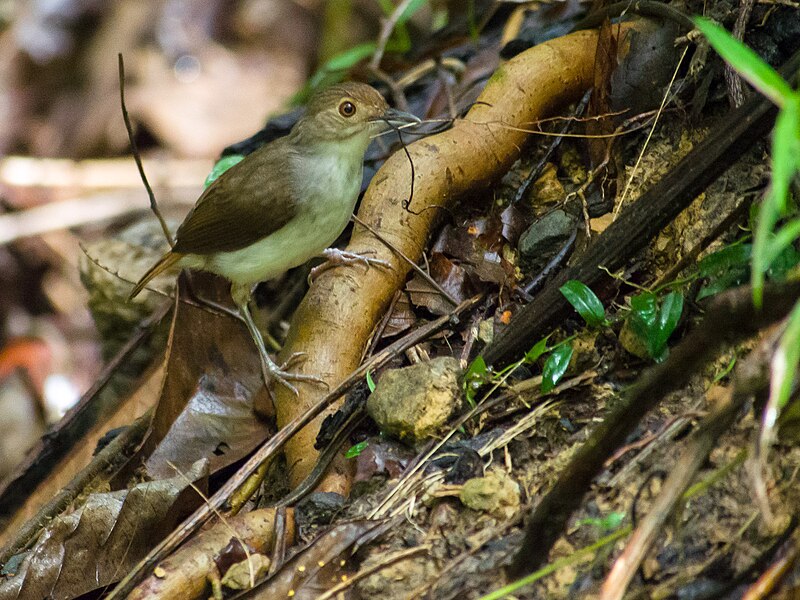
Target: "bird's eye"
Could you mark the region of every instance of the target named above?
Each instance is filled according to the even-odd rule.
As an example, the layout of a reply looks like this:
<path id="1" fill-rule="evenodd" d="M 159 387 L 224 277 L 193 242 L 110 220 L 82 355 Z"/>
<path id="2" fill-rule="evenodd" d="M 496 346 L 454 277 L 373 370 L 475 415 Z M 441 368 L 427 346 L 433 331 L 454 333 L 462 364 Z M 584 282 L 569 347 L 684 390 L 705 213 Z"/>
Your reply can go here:
<path id="1" fill-rule="evenodd" d="M 343 101 L 339 106 L 339 113 L 344 117 L 348 118 L 353 116 L 356 112 L 356 107 L 353 102 L 349 101 Z"/>

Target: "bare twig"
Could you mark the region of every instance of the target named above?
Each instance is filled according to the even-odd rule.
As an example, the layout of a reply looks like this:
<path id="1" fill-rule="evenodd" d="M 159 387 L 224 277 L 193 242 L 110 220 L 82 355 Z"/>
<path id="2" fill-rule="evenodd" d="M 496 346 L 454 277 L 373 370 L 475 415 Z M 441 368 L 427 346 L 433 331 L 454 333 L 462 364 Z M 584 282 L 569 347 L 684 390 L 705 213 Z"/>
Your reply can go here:
<path id="1" fill-rule="evenodd" d="M 401 251 L 397 247 L 392 244 L 381 234 L 354 214 L 352 218 L 356 223 L 362 226 L 372 233 L 375 237 L 409 264 L 413 270 L 417 273 L 438 292 L 454 306 L 458 306 L 458 301 L 454 298 L 435 281 L 425 270 L 420 267 Z"/>
<path id="2" fill-rule="evenodd" d="M 124 89 L 124 63 L 122 54 L 119 52 L 118 57 L 119 72 L 120 98 L 121 108 L 133 155 L 143 183 L 148 194 L 152 211 L 158 219 L 165 237 L 171 247 L 174 247 L 174 240 L 158 207 L 154 194 L 145 174 L 140 155 L 135 140 L 131 123 L 125 102 Z"/>
<path id="3" fill-rule="evenodd" d="M 378 70 L 388 41 L 398 22 L 401 17 L 411 4 L 412 0 L 403 0 L 395 9 L 392 13 L 383 23 L 379 38 L 377 43 L 377 47 L 369 66 L 374 70 Z"/>

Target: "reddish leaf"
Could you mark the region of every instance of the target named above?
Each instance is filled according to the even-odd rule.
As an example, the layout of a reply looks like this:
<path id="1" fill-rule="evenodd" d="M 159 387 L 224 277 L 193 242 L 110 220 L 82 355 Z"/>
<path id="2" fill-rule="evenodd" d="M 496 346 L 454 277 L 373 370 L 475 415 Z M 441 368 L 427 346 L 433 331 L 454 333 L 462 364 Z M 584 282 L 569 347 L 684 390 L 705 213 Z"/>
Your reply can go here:
<path id="1" fill-rule="evenodd" d="M 411 301 L 407 292 L 401 292 L 397 300 L 394 304 L 393 310 L 388 322 L 383 332 L 383 338 L 395 336 L 409 329 L 417 320 L 411 306 Z"/>
<path id="2" fill-rule="evenodd" d="M 466 270 L 461 266 L 451 261 L 442 254 L 434 254 L 429 263 L 431 277 L 449 294 L 458 302 L 463 301 L 474 293 L 470 284 Z M 423 306 L 435 314 L 440 315 L 449 314 L 454 306 L 445 298 L 427 281 L 417 274 L 410 280 L 405 289 L 410 293 L 412 302 L 417 306 Z"/>

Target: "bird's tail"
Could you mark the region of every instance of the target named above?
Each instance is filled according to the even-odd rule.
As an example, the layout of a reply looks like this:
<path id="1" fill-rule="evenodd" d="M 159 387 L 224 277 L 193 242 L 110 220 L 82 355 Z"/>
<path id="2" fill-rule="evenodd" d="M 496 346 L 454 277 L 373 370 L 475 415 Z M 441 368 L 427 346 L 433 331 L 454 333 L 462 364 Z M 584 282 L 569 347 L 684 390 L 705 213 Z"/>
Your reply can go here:
<path id="1" fill-rule="evenodd" d="M 184 256 L 181 254 L 168 252 L 144 274 L 134 287 L 129 296 L 128 300 L 132 299 L 141 292 L 150 281 L 157 276 L 180 260 Z"/>

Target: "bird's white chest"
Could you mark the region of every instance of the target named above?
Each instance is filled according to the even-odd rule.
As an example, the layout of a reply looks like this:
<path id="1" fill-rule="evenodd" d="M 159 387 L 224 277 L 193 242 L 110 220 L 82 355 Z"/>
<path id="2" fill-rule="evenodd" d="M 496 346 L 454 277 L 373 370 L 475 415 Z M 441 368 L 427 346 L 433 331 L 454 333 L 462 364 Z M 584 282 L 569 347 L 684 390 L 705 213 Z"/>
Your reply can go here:
<path id="1" fill-rule="evenodd" d="M 289 269 L 305 263 L 331 245 L 346 227 L 356 203 L 362 180 L 363 149 L 356 160 L 333 152 L 317 156 L 310 160 L 299 160 L 293 164 L 293 173 L 298 201 L 296 214 L 286 225 L 253 245 L 233 252 L 218 253 L 204 266 L 207 270 L 223 272 L 228 279 L 237 283 L 250 284 L 276 277 Z"/>
<path id="2" fill-rule="evenodd" d="M 310 210 L 317 208 L 321 211 L 339 209 L 352 211 L 361 185 L 362 173 L 362 160 L 351 160 L 346 157 L 325 154 L 314 159 L 302 161 L 294 167 L 295 177 L 299 183 L 298 190 L 302 205 Z"/>

